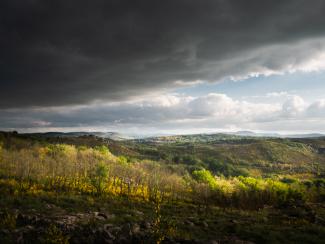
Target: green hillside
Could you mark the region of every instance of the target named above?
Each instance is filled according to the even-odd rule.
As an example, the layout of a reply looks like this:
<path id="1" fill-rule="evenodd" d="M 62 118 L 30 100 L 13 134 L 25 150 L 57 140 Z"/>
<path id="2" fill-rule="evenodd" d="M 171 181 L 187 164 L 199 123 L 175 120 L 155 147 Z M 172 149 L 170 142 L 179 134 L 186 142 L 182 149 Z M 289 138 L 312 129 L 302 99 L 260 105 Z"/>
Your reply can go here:
<path id="1" fill-rule="evenodd" d="M 68 137 L 23 134 L 3 132 L 0 136 L 0 237 L 1 243 L 203 243 L 301 243 L 322 243 L 325 238 L 325 191 L 323 138 L 289 139 L 257 138 L 221 135 L 195 135 L 119 141 L 88 135 Z"/>
<path id="2" fill-rule="evenodd" d="M 216 173 L 214 165 L 220 164 L 235 168 L 244 168 L 252 173 L 260 175 L 280 174 L 291 174 L 305 176 L 309 174 L 315 175 L 324 173 L 325 165 L 325 153 L 321 153 L 325 143 L 325 138 L 309 139 L 284 139 L 243 137 L 219 134 L 211 135 L 175 136 L 149 139 L 137 141 L 111 142 L 113 153 L 120 154 L 123 148 L 128 148 L 130 152 L 130 157 L 151 159 L 160 161 L 170 164 L 181 164 L 185 166 L 201 166 L 210 169 Z"/>

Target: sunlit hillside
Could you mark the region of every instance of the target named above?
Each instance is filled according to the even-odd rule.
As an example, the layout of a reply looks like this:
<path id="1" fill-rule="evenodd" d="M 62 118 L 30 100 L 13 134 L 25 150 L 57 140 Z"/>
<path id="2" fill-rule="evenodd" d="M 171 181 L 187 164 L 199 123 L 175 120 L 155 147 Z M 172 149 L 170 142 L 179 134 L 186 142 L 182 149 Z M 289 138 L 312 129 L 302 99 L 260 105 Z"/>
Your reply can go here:
<path id="1" fill-rule="evenodd" d="M 324 139 L 294 139 L 234 138 L 226 140 L 217 136 L 212 140 L 194 139 L 188 135 L 186 141 L 181 137 L 160 138 L 147 140 L 115 141 L 92 136 L 72 137 L 44 137 L 1 132 L 0 171 L 0 200 L 1 216 L 0 225 L 3 230 L 0 234 L 0 238 L 8 242 L 23 240 L 27 242 L 38 238 L 40 242 L 62 243 L 87 241 L 89 243 L 126 243 L 130 242 L 161 243 L 185 242 L 196 243 L 218 242 L 225 243 L 273 242 L 292 241 L 321 242 L 325 236 L 325 212 L 323 211 L 325 198 L 324 157 L 320 149 L 324 143 Z"/>

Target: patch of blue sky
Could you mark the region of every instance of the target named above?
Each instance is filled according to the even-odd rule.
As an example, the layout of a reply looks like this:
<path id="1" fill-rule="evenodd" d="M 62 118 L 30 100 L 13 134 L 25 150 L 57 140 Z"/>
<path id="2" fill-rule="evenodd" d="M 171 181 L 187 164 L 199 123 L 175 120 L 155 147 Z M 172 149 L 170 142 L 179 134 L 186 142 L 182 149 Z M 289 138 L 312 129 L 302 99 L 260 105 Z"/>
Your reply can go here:
<path id="1" fill-rule="evenodd" d="M 244 80 L 238 81 L 227 80 L 220 83 L 201 83 L 191 87 L 185 87 L 174 90 L 175 92 L 193 96 L 202 96 L 211 93 L 223 93 L 235 99 L 252 99 L 265 96 L 271 93 L 286 93 L 301 96 L 305 101 L 310 102 L 320 99 L 325 99 L 325 71 L 320 72 L 313 72 L 307 73 L 299 72 L 280 75 L 263 76 L 253 77 Z"/>

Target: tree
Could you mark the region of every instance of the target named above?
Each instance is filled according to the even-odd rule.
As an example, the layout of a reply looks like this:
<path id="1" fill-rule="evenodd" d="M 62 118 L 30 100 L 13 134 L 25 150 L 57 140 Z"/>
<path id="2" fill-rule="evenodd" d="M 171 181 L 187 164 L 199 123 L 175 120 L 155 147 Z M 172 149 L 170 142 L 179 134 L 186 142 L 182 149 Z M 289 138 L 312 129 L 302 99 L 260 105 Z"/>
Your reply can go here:
<path id="1" fill-rule="evenodd" d="M 97 194 L 100 195 L 104 192 L 103 191 L 105 184 L 108 180 L 109 170 L 106 164 L 102 162 L 97 164 L 91 177 L 91 184 L 95 187 L 96 191 Z"/>
<path id="2" fill-rule="evenodd" d="M 216 180 L 209 170 L 203 169 L 201 170 L 196 170 L 192 173 L 194 178 L 200 183 L 205 183 L 209 185 L 212 189 L 216 188 L 217 184 Z"/>

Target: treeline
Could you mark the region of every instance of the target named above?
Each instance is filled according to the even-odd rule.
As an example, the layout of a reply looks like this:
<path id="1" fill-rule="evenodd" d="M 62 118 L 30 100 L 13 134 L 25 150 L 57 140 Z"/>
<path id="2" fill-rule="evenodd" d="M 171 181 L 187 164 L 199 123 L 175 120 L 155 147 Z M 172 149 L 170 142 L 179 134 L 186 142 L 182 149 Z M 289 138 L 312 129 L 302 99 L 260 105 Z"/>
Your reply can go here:
<path id="1" fill-rule="evenodd" d="M 144 160 L 130 160 L 123 156 L 115 157 L 106 146 L 89 147 L 60 144 L 21 143 L 8 145 L 3 141 L 0 150 L 0 191 L 5 194 L 41 194 L 50 192 L 56 194 L 88 194 L 107 197 L 118 197 L 141 201 L 164 202 L 189 202 L 206 209 L 211 206 L 230 207 L 246 209 L 258 209 L 266 205 L 279 206 L 286 204 L 291 204 L 309 202 L 323 202 L 325 198 L 325 181 L 321 179 L 307 180 L 303 181 L 291 178 L 254 178 L 246 175 L 240 176 L 215 176 L 208 169 L 200 168 L 194 168 L 190 171 L 183 167 L 163 164 L 154 161 Z M 228 167 L 224 165 L 214 165 L 215 167 Z"/>
<path id="2" fill-rule="evenodd" d="M 301 178 L 312 177 L 324 177 L 325 167 L 325 156 L 318 151 L 324 147 L 324 139 L 315 139 L 295 141 L 290 139 L 275 139 L 262 138 L 258 139 L 253 139 L 248 143 L 242 144 L 240 139 L 235 143 L 230 143 L 226 140 L 221 140 L 217 143 L 203 142 L 182 143 L 174 142 L 146 141 L 144 140 L 138 143 L 134 143 L 134 141 L 113 142 L 112 152 L 119 154 L 118 146 L 130 149 L 134 153 L 128 155 L 141 159 L 145 158 L 169 164 L 177 164 L 186 166 L 190 169 L 204 167 L 217 175 L 232 176 L 249 175 L 267 177 L 271 177 L 276 174 L 283 174 L 294 175 Z"/>

